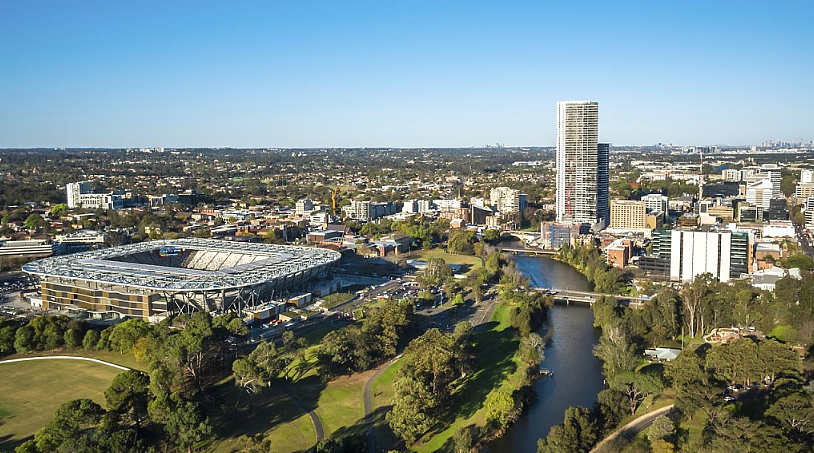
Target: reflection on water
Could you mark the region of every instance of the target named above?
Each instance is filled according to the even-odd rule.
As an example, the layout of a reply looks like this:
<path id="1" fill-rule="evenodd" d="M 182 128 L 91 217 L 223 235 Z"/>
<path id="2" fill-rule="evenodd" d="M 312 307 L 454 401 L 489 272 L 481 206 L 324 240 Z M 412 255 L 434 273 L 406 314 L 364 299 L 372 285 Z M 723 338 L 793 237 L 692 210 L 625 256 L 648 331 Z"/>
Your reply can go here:
<path id="1" fill-rule="evenodd" d="M 538 439 L 545 436 L 551 427 L 562 422 L 565 409 L 577 405 L 588 407 L 592 405 L 599 391 L 604 388 L 600 362 L 592 355 L 592 348 L 598 341 L 598 331 L 592 326 L 593 320 L 592 312 L 589 306 L 580 304 L 567 306 L 557 304 L 549 313 L 548 320 L 539 333 L 550 338 L 545 350 L 545 359 L 542 366 L 555 372 L 552 377 L 539 379 L 532 385 L 538 397 L 527 409 L 525 413 L 504 437 L 490 444 L 485 451 L 489 453 L 536 453 Z M 544 257 L 522 257 L 516 257 L 518 270 L 530 278 L 532 286 L 590 291 L 591 286 L 584 276 L 566 264 Z"/>

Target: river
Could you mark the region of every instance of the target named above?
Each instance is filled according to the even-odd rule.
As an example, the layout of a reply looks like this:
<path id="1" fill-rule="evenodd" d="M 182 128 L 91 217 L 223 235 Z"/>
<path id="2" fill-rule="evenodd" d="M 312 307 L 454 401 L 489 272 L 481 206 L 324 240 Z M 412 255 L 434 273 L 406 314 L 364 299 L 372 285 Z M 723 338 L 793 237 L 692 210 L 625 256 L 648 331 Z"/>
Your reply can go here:
<path id="1" fill-rule="evenodd" d="M 600 361 L 593 356 L 592 349 L 599 339 L 599 331 L 593 327 L 593 315 L 589 306 L 581 304 L 563 305 L 557 304 L 549 312 L 546 323 L 539 332 L 542 336 L 550 338 L 545 350 L 545 359 L 541 366 L 554 372 L 553 376 L 540 378 L 533 383 L 537 398 L 520 418 L 501 439 L 491 443 L 484 451 L 488 453 L 536 453 L 538 439 L 546 436 L 552 426 L 562 423 L 565 410 L 570 406 L 590 407 L 604 386 Z M 585 277 L 567 264 L 545 257 L 516 256 L 517 269 L 529 278 L 533 286 L 540 287 L 591 291 L 592 287 Z"/>

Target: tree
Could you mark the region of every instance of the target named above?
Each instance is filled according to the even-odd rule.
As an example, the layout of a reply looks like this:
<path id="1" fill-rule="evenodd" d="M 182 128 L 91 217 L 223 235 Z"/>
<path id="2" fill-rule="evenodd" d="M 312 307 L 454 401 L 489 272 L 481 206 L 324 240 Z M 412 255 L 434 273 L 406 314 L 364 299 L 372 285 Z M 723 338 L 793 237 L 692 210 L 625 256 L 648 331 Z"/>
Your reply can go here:
<path id="1" fill-rule="evenodd" d="M 44 219 L 38 214 L 32 213 L 25 219 L 24 224 L 25 228 L 29 230 L 34 230 L 39 228 L 44 225 Z"/>
<path id="2" fill-rule="evenodd" d="M 531 333 L 528 335 L 521 338 L 520 349 L 520 357 L 525 363 L 531 366 L 537 366 L 544 360 L 545 354 L 544 355 L 545 342 L 539 334 L 535 333 Z"/>
<path id="3" fill-rule="evenodd" d="M 249 329 L 243 322 L 240 318 L 235 317 L 230 320 L 226 326 L 226 330 L 232 334 L 243 337 L 249 334 Z"/>
<path id="4" fill-rule="evenodd" d="M 464 305 L 465 302 L 463 296 L 459 293 L 455 295 L 456 296 L 452 299 L 451 304 L 454 306 L 460 306 Z"/>
<path id="5" fill-rule="evenodd" d="M 592 448 L 599 438 L 599 432 L 598 428 L 592 419 L 590 411 L 582 407 L 569 407 L 565 413 L 565 418 L 563 423 L 552 427 L 545 439 L 539 439 L 537 453 L 564 453 L 587 452 Z"/>
<path id="6" fill-rule="evenodd" d="M 109 337 L 110 344 L 113 349 L 117 350 L 122 354 L 131 351 L 136 342 L 140 338 L 146 336 L 150 329 L 149 324 L 144 321 L 137 319 L 131 319 L 113 327 Z"/>
<path id="7" fill-rule="evenodd" d="M 630 341 L 627 334 L 621 326 L 608 326 L 603 328 L 599 343 L 594 348 L 594 355 L 603 361 L 603 368 L 604 374 L 608 380 L 612 380 L 616 374 L 632 370 L 639 364 L 641 360 L 635 352 L 634 346 Z"/>
<path id="8" fill-rule="evenodd" d="M 19 353 L 25 353 L 29 352 L 35 348 L 34 337 L 34 329 L 29 325 L 25 325 L 18 328 L 15 333 L 14 349 Z"/>
<path id="9" fill-rule="evenodd" d="M 447 243 L 447 251 L 454 254 L 466 254 L 470 255 L 474 253 L 473 245 L 474 237 L 474 233 L 462 229 L 458 229 L 451 233 Z"/>
<path id="10" fill-rule="evenodd" d="M 618 374 L 613 377 L 611 381 L 611 387 L 625 394 L 628 400 L 631 415 L 635 414 L 636 409 L 646 396 L 661 391 L 663 386 L 659 377 L 652 374 L 632 371 L 627 371 Z"/>
<path id="11" fill-rule="evenodd" d="M 99 341 L 99 334 L 95 329 L 90 329 L 86 331 L 82 341 L 82 347 L 86 350 L 91 351 L 95 349 Z"/>
<path id="12" fill-rule="evenodd" d="M 76 437 L 81 433 L 99 424 L 105 412 L 98 404 L 89 399 L 75 399 L 62 404 L 56 411 L 50 422 L 35 435 L 34 442 L 38 451 L 43 452 L 49 452 L 58 451 L 59 447 L 67 440 Z"/>
<path id="13" fill-rule="evenodd" d="M 0 320 L 0 355 L 9 353 L 14 351 L 15 333 L 15 328 L 12 326 L 4 326 L 2 320 Z"/>
<path id="14" fill-rule="evenodd" d="M 706 356 L 706 368 L 713 371 L 714 377 L 730 384 L 738 383 L 746 385 L 753 381 L 761 381 L 763 376 L 764 365 L 759 355 L 757 344 L 749 338 L 740 338 L 729 343 L 713 348 Z"/>
<path id="15" fill-rule="evenodd" d="M 653 420 L 653 421 L 646 431 L 646 435 L 651 442 L 653 443 L 658 440 L 668 439 L 672 437 L 676 432 L 675 424 L 669 417 L 662 415 Z"/>
<path id="16" fill-rule="evenodd" d="M 63 338 L 64 343 L 67 348 L 71 349 L 75 349 L 81 346 L 83 339 L 81 330 L 77 328 L 72 328 L 65 331 Z"/>
<path id="17" fill-rule="evenodd" d="M 775 419 L 787 430 L 805 434 L 810 434 L 814 433 L 814 407 L 810 396 L 802 393 L 796 393 L 780 398 L 766 410 L 765 415 Z"/>
<path id="18" fill-rule="evenodd" d="M 236 453 L 268 453 L 272 451 L 271 439 L 265 438 L 262 433 L 251 435 L 244 435 L 237 439 L 240 448 Z"/>
<path id="19" fill-rule="evenodd" d="M 771 339 L 764 339 L 758 343 L 757 347 L 758 351 L 758 355 L 763 366 L 763 375 L 768 377 L 773 382 L 778 374 L 787 371 L 798 372 L 801 366 L 799 355 L 797 354 L 787 346 Z"/>
<path id="20" fill-rule="evenodd" d="M 133 370 L 128 370 L 116 376 L 109 387 L 105 391 L 105 399 L 108 410 L 122 416 L 128 417 L 135 425 L 137 432 L 148 414 L 148 402 L 150 397 L 149 390 L 149 378 L 144 372 Z"/>
<path id="21" fill-rule="evenodd" d="M 68 209 L 68 208 L 67 204 L 63 203 L 60 203 L 53 205 L 50 210 L 50 214 L 52 217 L 59 218 L 63 216 L 67 213 Z"/>
<path id="22" fill-rule="evenodd" d="M 663 439 L 658 439 L 651 442 L 652 453 L 671 453 L 675 452 L 673 444 Z"/>
<path id="23" fill-rule="evenodd" d="M 424 286 L 438 286 L 448 278 L 452 276 L 451 268 L 448 266 L 443 258 L 434 258 L 429 259 L 425 268 L 418 277 L 418 281 Z"/>
<path id="24" fill-rule="evenodd" d="M 491 228 L 487 229 L 483 232 L 483 238 L 485 242 L 492 243 L 496 242 L 500 237 L 501 235 L 500 231 L 498 229 Z"/>
<path id="25" fill-rule="evenodd" d="M 148 410 L 152 419 L 162 425 L 164 432 L 168 435 L 164 438 L 181 449 L 192 452 L 192 446 L 207 437 L 213 430 L 208 418 L 203 417 L 197 404 L 191 401 L 186 400 L 178 393 L 164 394 L 158 396 L 148 404 Z"/>
<path id="26" fill-rule="evenodd" d="M 516 414 L 514 397 L 508 392 L 503 390 L 499 390 L 489 394 L 486 400 L 485 405 L 487 413 L 486 416 L 487 423 L 500 429 L 505 429 L 512 421 Z"/>
<path id="27" fill-rule="evenodd" d="M 470 425 L 461 427 L 456 430 L 453 435 L 453 447 L 455 453 L 469 453 L 474 446 L 476 437 L 475 429 L 476 429 L 475 425 Z"/>
<path id="28" fill-rule="evenodd" d="M 697 332 L 697 324 L 699 318 L 703 319 L 702 314 L 705 305 L 711 293 L 711 288 L 713 285 L 713 278 L 711 274 L 707 273 L 696 276 L 690 284 L 684 286 L 682 293 L 682 300 L 687 316 L 687 320 L 690 336 L 694 338 Z M 703 335 L 703 321 L 701 321 L 702 326 L 701 330 Z"/>
<path id="29" fill-rule="evenodd" d="M 394 434 L 410 445 L 419 437 L 437 423 L 437 419 L 434 414 L 435 409 L 438 405 L 438 400 L 432 394 L 427 387 L 417 380 L 407 377 L 402 377 L 395 382 L 395 391 L 392 401 L 392 410 L 385 415 L 388 423 Z"/>

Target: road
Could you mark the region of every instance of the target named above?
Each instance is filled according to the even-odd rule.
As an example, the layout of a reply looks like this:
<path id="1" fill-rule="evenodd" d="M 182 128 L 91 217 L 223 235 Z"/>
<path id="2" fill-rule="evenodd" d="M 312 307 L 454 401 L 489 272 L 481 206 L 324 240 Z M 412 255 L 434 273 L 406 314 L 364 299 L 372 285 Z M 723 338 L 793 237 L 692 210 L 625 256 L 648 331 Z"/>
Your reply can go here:
<path id="1" fill-rule="evenodd" d="M 674 407 L 672 404 L 640 416 L 614 432 L 601 441 L 592 449 L 590 453 L 609 453 L 614 452 L 614 442 L 620 438 L 627 439 L 631 438 L 643 430 L 650 426 L 655 419 L 662 415 L 666 415 L 672 411 Z"/>
<path id="2" fill-rule="evenodd" d="M 814 242 L 813 244 L 811 238 L 806 232 L 802 225 L 796 224 L 794 225 L 798 241 L 801 245 L 802 251 L 814 260 Z"/>

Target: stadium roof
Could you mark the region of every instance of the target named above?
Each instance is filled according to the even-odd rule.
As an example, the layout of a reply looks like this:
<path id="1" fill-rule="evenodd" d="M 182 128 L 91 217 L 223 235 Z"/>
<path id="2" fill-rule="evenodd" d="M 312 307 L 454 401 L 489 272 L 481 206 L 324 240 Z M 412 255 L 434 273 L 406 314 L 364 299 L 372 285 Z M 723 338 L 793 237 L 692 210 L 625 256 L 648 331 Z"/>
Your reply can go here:
<path id="1" fill-rule="evenodd" d="M 273 280 L 288 277 L 304 271 L 336 262 L 341 256 L 338 252 L 325 249 L 283 245 L 274 245 L 193 238 L 145 242 L 74 254 L 46 258 L 24 265 L 23 270 L 31 275 L 87 281 L 135 287 L 158 291 L 209 291 L 256 285 Z M 157 251 L 163 247 L 177 248 L 187 251 L 211 252 L 212 258 L 221 260 L 216 270 L 182 267 L 174 267 L 143 263 L 127 262 L 122 259 L 139 253 Z M 231 255 L 234 264 L 228 265 Z"/>

